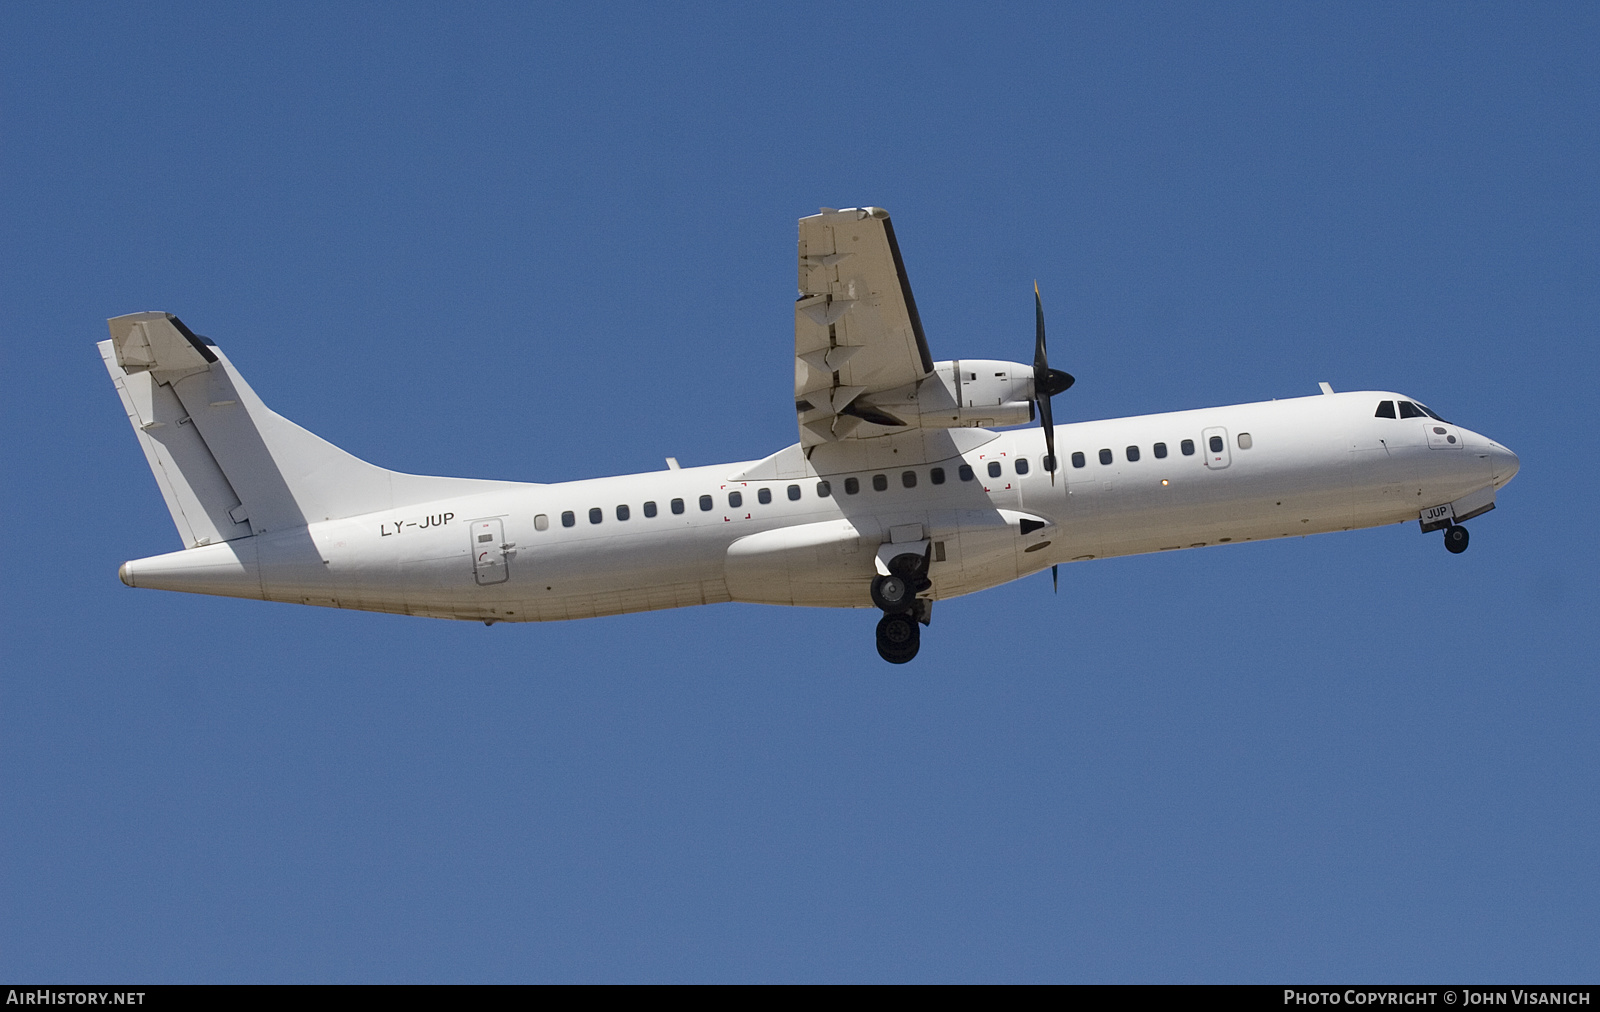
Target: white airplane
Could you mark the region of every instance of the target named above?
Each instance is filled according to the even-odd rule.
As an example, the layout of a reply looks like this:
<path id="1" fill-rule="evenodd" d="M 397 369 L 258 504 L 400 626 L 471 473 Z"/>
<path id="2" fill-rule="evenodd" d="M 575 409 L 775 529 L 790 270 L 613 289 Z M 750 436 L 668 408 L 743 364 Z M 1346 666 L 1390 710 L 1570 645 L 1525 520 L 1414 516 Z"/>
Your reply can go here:
<path id="1" fill-rule="evenodd" d="M 122 564 L 118 575 L 130 586 L 493 623 L 571 619 L 721 602 L 878 609 L 877 647 L 884 660 L 902 664 L 915 656 L 934 601 L 979 591 L 1069 562 L 1339 531 L 1417 520 L 1424 532 L 1442 529 L 1450 552 L 1467 548 L 1466 521 L 1494 508 L 1496 492 L 1518 472 L 1518 457 L 1499 443 L 1443 419 L 1412 396 L 1382 390 L 1322 395 L 1054 426 L 1050 401 L 1074 380 L 1047 365 L 1042 304 L 1038 301 L 1034 363 L 932 359 L 887 211 L 872 207 L 835 210 L 800 219 L 794 385 L 799 442 L 761 460 L 663 471 L 552 484 L 421 476 L 389 471 L 358 459 L 268 409 L 217 346 L 165 312 L 114 317 L 99 348 L 186 548 Z M 996 431 L 1038 419 L 1042 427 Z"/>

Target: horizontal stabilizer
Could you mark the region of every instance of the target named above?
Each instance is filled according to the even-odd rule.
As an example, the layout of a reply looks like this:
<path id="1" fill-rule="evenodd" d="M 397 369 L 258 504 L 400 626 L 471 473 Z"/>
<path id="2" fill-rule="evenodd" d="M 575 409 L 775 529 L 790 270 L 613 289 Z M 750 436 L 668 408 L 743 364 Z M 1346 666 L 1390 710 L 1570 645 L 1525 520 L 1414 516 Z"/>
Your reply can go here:
<path id="1" fill-rule="evenodd" d="M 126 372 L 133 373 L 149 370 L 161 374 L 158 381 L 170 383 L 177 378 L 207 369 L 218 358 L 205 340 L 196 335 L 174 315 L 162 312 L 146 312 L 118 317 L 108 321 L 117 364 Z"/>

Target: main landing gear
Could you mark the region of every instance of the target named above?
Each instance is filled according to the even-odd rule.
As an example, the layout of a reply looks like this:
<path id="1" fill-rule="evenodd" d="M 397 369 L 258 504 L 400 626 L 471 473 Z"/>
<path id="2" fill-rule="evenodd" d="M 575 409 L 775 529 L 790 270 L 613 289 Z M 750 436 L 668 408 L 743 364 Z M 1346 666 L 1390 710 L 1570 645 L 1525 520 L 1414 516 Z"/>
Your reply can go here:
<path id="1" fill-rule="evenodd" d="M 1453 554 L 1460 554 L 1467 549 L 1469 541 L 1469 535 L 1466 528 L 1458 524 L 1453 524 L 1445 529 L 1444 536 L 1444 541 L 1446 549 Z"/>
<path id="2" fill-rule="evenodd" d="M 931 614 L 931 602 L 915 596 L 932 585 L 927 576 L 929 557 L 908 553 L 894 557 L 888 564 L 890 574 L 876 576 L 871 585 L 871 599 L 884 613 L 877 626 L 876 642 L 879 655 L 889 663 L 903 664 L 915 657 L 920 647 L 920 624 L 928 624 Z"/>

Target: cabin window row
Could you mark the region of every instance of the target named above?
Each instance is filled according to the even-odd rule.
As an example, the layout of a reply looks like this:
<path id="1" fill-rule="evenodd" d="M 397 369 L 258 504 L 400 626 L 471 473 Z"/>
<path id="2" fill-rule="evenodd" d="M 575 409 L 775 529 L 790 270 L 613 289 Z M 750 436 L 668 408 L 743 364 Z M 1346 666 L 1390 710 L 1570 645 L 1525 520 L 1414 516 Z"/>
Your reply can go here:
<path id="1" fill-rule="evenodd" d="M 1137 445 L 1129 445 L 1124 448 L 1124 457 L 1129 462 L 1138 462 L 1142 456 L 1141 448 Z M 1163 442 L 1156 442 L 1151 448 L 1152 455 L 1159 460 L 1169 456 L 1169 446 Z M 1088 464 L 1085 452 L 1075 451 L 1069 456 L 1073 468 L 1083 468 Z M 1180 441 L 1179 448 L 1182 455 L 1191 457 L 1196 451 L 1196 444 L 1191 438 Z M 1099 462 L 1103 465 L 1111 465 L 1115 458 L 1111 448 L 1101 448 L 1097 454 Z M 1217 453 L 1222 449 L 1221 437 L 1213 436 L 1212 440 L 1218 444 L 1214 449 Z"/>
<path id="2" fill-rule="evenodd" d="M 1128 445 L 1123 450 L 1124 459 L 1130 463 L 1139 461 L 1142 457 L 1142 448 L 1137 445 Z M 1208 449 L 1214 453 L 1221 453 L 1226 446 L 1222 435 L 1213 435 L 1208 438 Z M 1157 459 L 1163 459 L 1169 456 L 1169 446 L 1164 442 L 1155 442 L 1151 448 L 1152 456 Z M 1104 466 L 1114 463 L 1115 455 L 1111 448 L 1100 448 L 1097 454 L 1098 462 Z M 1069 456 L 1073 468 L 1084 468 L 1089 460 L 1084 451 L 1075 451 Z M 1240 449 L 1252 449 L 1254 439 L 1249 432 L 1237 433 L 1237 444 Z M 1183 439 L 1179 445 L 1180 454 L 1191 457 L 1196 451 L 1196 442 L 1191 439 Z"/>
<path id="3" fill-rule="evenodd" d="M 907 489 L 918 487 L 919 476 L 916 470 L 904 470 L 899 475 L 900 486 Z M 949 478 L 944 467 L 932 467 L 927 474 L 932 485 L 944 485 Z M 890 482 L 887 473 L 871 475 L 870 484 L 874 491 L 883 492 L 888 490 Z M 861 479 L 853 476 L 843 479 L 843 491 L 847 496 L 861 493 Z M 1028 458 L 1020 457 L 1012 461 L 1014 473 L 1021 477 L 1030 473 L 1031 466 Z M 957 478 L 964 483 L 975 480 L 975 469 L 967 463 L 957 467 Z M 743 508 L 745 498 L 741 489 L 727 493 L 727 505 L 731 508 Z M 696 501 L 700 511 L 709 512 L 716 508 L 713 495 L 703 494 Z M 604 523 L 605 511 L 600 507 L 590 507 L 587 515 L 590 525 Z M 986 471 L 990 478 L 1002 477 L 1005 469 L 999 460 L 987 462 Z M 614 510 L 615 519 L 622 522 L 631 519 L 632 511 L 628 504 L 618 504 Z M 821 479 L 814 486 L 819 499 L 832 496 L 831 482 Z M 773 502 L 773 491 L 766 486 L 756 491 L 757 503 L 764 505 Z M 645 518 L 654 518 L 660 513 L 656 501 L 646 501 L 641 509 Z M 1125 460 L 1135 462 L 1141 459 L 1141 448 L 1135 444 L 1124 448 Z M 790 501 L 799 501 L 802 497 L 801 485 L 789 484 L 784 492 Z M 1084 468 L 1087 463 L 1085 452 L 1075 450 L 1070 457 L 1073 468 Z M 562 527 L 574 527 L 577 522 L 576 512 L 568 510 L 560 514 Z M 673 515 L 686 513 L 685 499 L 673 498 L 668 506 Z M 1109 447 L 1098 450 L 1100 464 L 1107 465 L 1114 463 L 1114 453 Z M 1187 457 L 1195 453 L 1195 441 L 1186 438 L 1180 442 L 1180 452 Z M 1167 444 L 1158 442 L 1152 445 L 1153 456 L 1159 459 L 1169 456 Z M 1208 445 L 1211 452 L 1221 452 L 1224 447 L 1222 436 L 1212 435 Z M 1238 444 L 1242 450 L 1252 448 L 1252 439 L 1249 433 L 1238 433 Z M 549 528 L 548 515 L 540 514 L 535 517 L 535 529 L 542 531 Z M 1052 470 L 1053 460 L 1047 455 L 1043 462 L 1047 470 Z"/>
<path id="4" fill-rule="evenodd" d="M 898 482 L 902 488 L 910 489 L 918 487 L 920 476 L 916 470 L 906 470 L 899 473 Z M 943 467 L 933 467 L 927 472 L 929 484 L 937 486 L 945 484 L 949 479 L 947 470 Z M 891 483 L 889 474 L 881 473 L 870 476 L 869 483 L 874 491 L 883 492 L 889 489 Z M 844 495 L 856 495 L 862 491 L 862 479 L 853 476 L 845 478 L 842 484 Z M 972 465 L 962 464 L 955 469 L 958 481 L 969 482 L 976 479 L 976 473 Z M 1020 475 L 1028 474 L 1031 468 L 1027 458 L 1018 458 L 1013 461 L 1014 471 Z M 990 461 L 987 465 L 987 472 L 992 477 L 1000 477 L 1003 472 L 1002 464 L 998 461 Z"/>
<path id="5" fill-rule="evenodd" d="M 632 507 L 628 504 L 618 504 L 612 513 L 617 521 L 629 521 L 632 517 Z M 605 521 L 605 510 L 600 507 L 592 507 L 586 512 L 589 524 L 599 524 Z M 562 527 L 575 527 L 579 518 L 576 511 L 568 510 L 559 514 Z M 715 501 L 712 495 L 704 494 L 698 497 L 697 504 L 700 511 L 709 512 L 715 508 Z M 641 508 L 644 518 L 653 518 L 659 516 L 659 504 L 654 501 L 646 501 Z M 686 500 L 674 497 L 669 503 L 670 514 L 679 515 L 687 512 Z M 784 491 L 789 501 L 799 501 L 802 497 L 801 485 L 791 484 Z M 764 487 L 757 490 L 757 500 L 762 504 L 769 504 L 774 500 L 771 488 Z M 743 506 L 743 492 L 736 490 L 728 493 L 728 505 L 735 508 Z M 831 496 L 830 482 L 820 480 L 816 486 L 816 493 L 821 499 Z M 535 529 L 542 531 L 549 529 L 549 518 L 547 514 L 538 514 L 535 518 Z"/>
<path id="6" fill-rule="evenodd" d="M 915 470 L 907 470 L 898 475 L 901 486 L 908 489 L 917 487 L 920 478 Z M 745 494 L 742 489 L 727 492 L 726 502 L 729 508 L 743 508 Z M 948 472 L 942 467 L 933 467 L 927 474 L 932 485 L 946 484 Z M 844 479 L 843 488 L 847 495 L 860 494 L 862 479 L 852 476 Z M 826 479 L 815 483 L 815 493 L 818 498 L 829 498 L 833 494 L 832 483 Z M 882 492 L 889 488 L 888 474 L 877 474 L 870 477 L 872 489 Z M 605 510 L 600 507 L 591 507 L 586 514 L 589 524 L 599 524 L 605 522 Z M 616 521 L 626 521 L 632 518 L 632 510 L 629 504 L 619 504 L 613 509 Z M 709 512 L 717 508 L 713 495 L 699 495 L 697 504 L 700 511 Z M 757 502 L 765 506 L 773 501 L 773 489 L 766 487 L 756 489 Z M 578 520 L 577 512 L 569 510 L 560 513 L 562 527 L 575 527 Z M 660 513 L 656 501 L 646 501 L 641 509 L 645 518 L 654 518 Z M 784 490 L 789 501 L 799 501 L 803 495 L 801 485 L 791 484 Z M 676 498 L 670 501 L 669 507 L 672 514 L 684 514 L 688 508 L 684 499 Z M 960 481 L 973 481 L 975 476 L 972 466 L 964 464 L 957 469 Z M 540 514 L 535 517 L 535 529 L 542 531 L 549 528 L 548 515 Z M 1018 474 L 1030 473 L 1027 459 L 1019 458 L 1013 463 Z M 1002 471 L 999 462 L 991 462 L 988 469 L 991 476 L 998 477 Z"/>

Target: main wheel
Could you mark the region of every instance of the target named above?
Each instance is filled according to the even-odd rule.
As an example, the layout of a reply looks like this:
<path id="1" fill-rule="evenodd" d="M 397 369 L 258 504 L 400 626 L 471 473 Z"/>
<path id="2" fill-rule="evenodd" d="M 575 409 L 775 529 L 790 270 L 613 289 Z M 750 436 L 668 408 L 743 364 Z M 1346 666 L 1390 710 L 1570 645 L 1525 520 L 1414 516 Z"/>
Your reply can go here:
<path id="1" fill-rule="evenodd" d="M 913 578 L 919 575 L 924 566 L 924 557 L 913 553 L 905 553 L 893 557 L 887 564 L 890 572 L 903 577 Z"/>
<path id="2" fill-rule="evenodd" d="M 1452 525 L 1446 529 L 1444 536 L 1445 545 L 1448 551 L 1454 554 L 1460 554 L 1467 549 L 1469 541 L 1469 534 L 1466 528 L 1460 525 Z"/>
<path id="3" fill-rule="evenodd" d="M 903 576 L 896 574 L 875 577 L 871 585 L 871 597 L 874 604 L 886 613 L 894 613 L 903 611 L 908 608 L 915 592 L 910 581 Z"/>
<path id="4" fill-rule="evenodd" d="M 903 664 L 915 657 L 920 647 L 920 631 L 915 620 L 909 614 L 888 614 L 879 621 L 876 632 L 877 649 L 881 657 L 890 663 Z"/>

